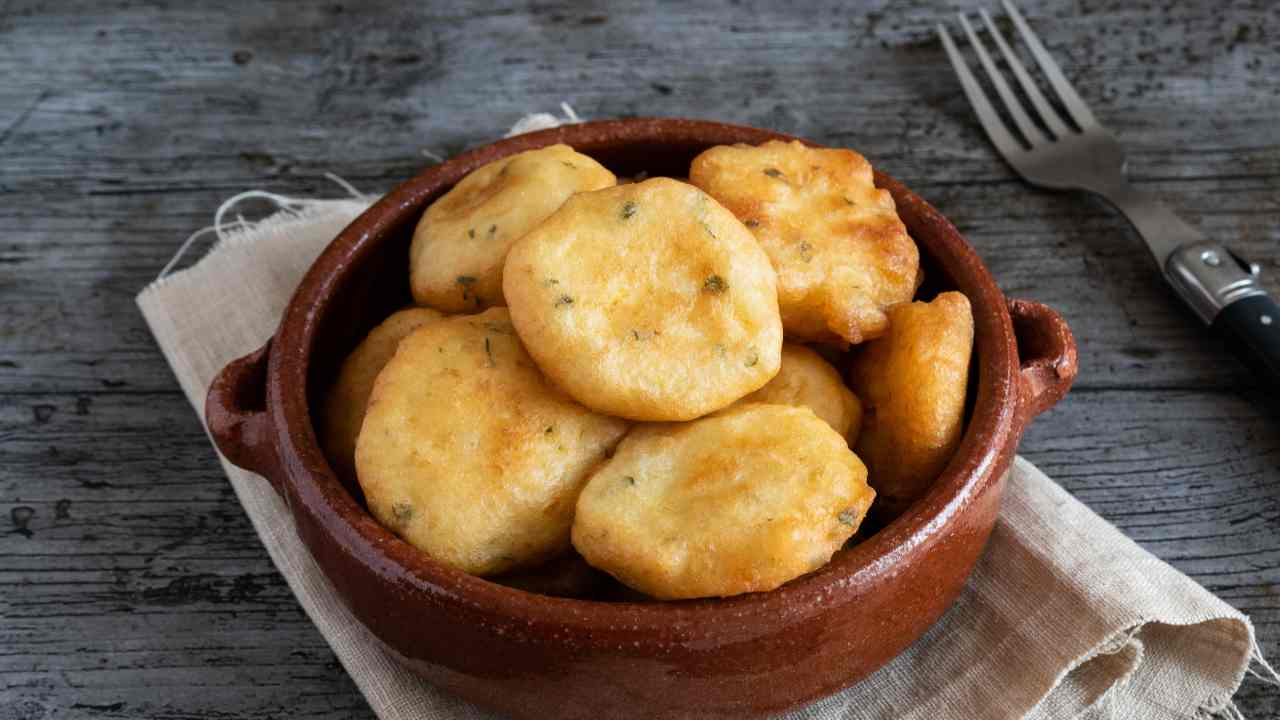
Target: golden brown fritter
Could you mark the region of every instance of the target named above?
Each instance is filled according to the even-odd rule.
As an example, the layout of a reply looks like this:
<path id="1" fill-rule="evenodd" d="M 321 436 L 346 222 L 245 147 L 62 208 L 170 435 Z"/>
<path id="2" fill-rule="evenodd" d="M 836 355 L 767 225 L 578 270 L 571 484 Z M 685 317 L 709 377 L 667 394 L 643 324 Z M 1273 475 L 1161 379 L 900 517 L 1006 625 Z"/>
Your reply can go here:
<path id="1" fill-rule="evenodd" d="M 661 599 L 725 596 L 771 589 L 824 565 L 859 526 L 876 493 L 866 484 L 866 469 L 839 434 L 807 408 L 748 403 L 691 422 L 639 425 L 620 443 L 613 457 L 594 473 L 579 499 L 572 532 L 573 544 L 588 562 L 636 590 Z"/>
<path id="2" fill-rule="evenodd" d="M 326 396 L 324 413 L 321 419 L 321 435 L 326 454 L 336 470 L 345 477 L 354 477 L 354 455 L 356 442 L 376 377 L 394 354 L 400 341 L 418 327 L 444 317 L 440 312 L 427 308 L 408 308 L 394 313 L 371 331 L 343 362 L 336 380 Z"/>
<path id="3" fill-rule="evenodd" d="M 897 214 L 891 194 L 874 186 L 872 168 L 865 158 L 852 150 L 810 148 L 798 142 L 770 141 L 756 147 L 742 145 L 713 147 L 699 155 L 692 163 L 689 180 L 734 212 L 752 231 L 770 257 L 778 274 L 779 303 L 785 330 L 790 337 L 810 341 L 856 344 L 881 335 L 887 327 L 886 308 L 910 300 L 918 284 L 919 264 L 918 251 Z"/>
<path id="4" fill-rule="evenodd" d="M 956 291 L 939 294 L 932 302 L 914 302 L 889 309 L 889 334 L 868 343 L 855 354 L 850 367 L 850 384 L 864 404 L 865 413 L 862 430 L 854 447 L 869 469 L 869 480 L 881 498 L 877 505 L 894 516 L 927 492 L 929 487 L 946 466 L 961 438 L 974 326 L 968 298 Z"/>
<path id="5" fill-rule="evenodd" d="M 614 186 L 616 177 L 597 162 L 565 145 L 554 145 L 496 160 L 472 172 L 426 210 L 415 231 L 410 253 L 410 280 L 415 301 L 451 313 L 475 312 L 486 307 L 506 305 L 502 295 L 502 267 L 509 247 L 563 204 L 574 193 Z"/>
<path id="6" fill-rule="evenodd" d="M 459 316 L 427 324 L 406 337 L 376 381 L 356 449 L 356 472 L 372 513 L 384 525 L 437 560 L 473 574 L 490 575 L 539 564 L 567 549 L 574 505 L 589 472 L 626 431 L 626 422 L 589 411 L 547 382 L 522 347 L 505 309 L 495 308 L 478 315 Z"/>
<path id="7" fill-rule="evenodd" d="M 764 385 L 778 371 L 782 338 L 773 267 L 750 233 L 732 214 L 700 190 L 666 177 L 577 195 L 511 249 L 504 273 L 504 288 L 513 323 L 529 351 L 545 374 L 584 405 L 605 413 L 636 420 L 686 420 L 720 409 Z"/>
<path id="8" fill-rule="evenodd" d="M 739 401 L 743 404 L 755 402 L 807 407 L 839 433 L 851 442 L 856 439 L 861 421 L 862 409 L 859 400 L 845 385 L 839 373 L 815 351 L 798 344 L 787 342 L 783 344 L 781 366 L 777 375 L 762 388 Z"/>

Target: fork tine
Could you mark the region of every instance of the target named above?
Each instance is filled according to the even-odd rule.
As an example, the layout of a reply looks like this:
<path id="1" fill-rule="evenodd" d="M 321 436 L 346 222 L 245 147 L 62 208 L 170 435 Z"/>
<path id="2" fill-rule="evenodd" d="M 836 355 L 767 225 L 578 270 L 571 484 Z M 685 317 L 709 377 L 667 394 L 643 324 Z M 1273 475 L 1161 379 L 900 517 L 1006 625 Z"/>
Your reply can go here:
<path id="1" fill-rule="evenodd" d="M 1025 94 L 1028 96 L 1052 134 L 1060 138 L 1066 136 L 1070 131 L 1057 112 L 1048 102 L 1024 66 L 1012 50 L 994 24 L 986 9 L 980 9 L 980 14 L 989 33 L 994 40 L 1005 60 L 1012 70 Z"/>
<path id="2" fill-rule="evenodd" d="M 964 31 L 975 50 L 981 64 L 1018 129 L 1029 145 L 1035 146 L 1048 140 L 1025 112 L 1021 102 L 1013 93 L 1002 75 L 996 67 L 983 44 L 964 15 L 962 12 L 958 16 Z"/>
<path id="3" fill-rule="evenodd" d="M 1011 159 L 1024 151 L 1018 142 L 1010 133 L 965 63 L 946 29 L 942 24 L 937 24 L 936 29 L 965 94 L 978 117 L 980 123 L 995 146 L 1006 159 Z"/>
<path id="4" fill-rule="evenodd" d="M 1046 76 L 1067 110 L 1078 126 L 1082 128 L 1098 125 L 1088 107 L 1076 92 L 1053 59 L 1017 9 L 1009 0 L 1002 0 L 1002 4 L 1018 29 L 1024 41 L 1028 45 L 1040 68 Z"/>

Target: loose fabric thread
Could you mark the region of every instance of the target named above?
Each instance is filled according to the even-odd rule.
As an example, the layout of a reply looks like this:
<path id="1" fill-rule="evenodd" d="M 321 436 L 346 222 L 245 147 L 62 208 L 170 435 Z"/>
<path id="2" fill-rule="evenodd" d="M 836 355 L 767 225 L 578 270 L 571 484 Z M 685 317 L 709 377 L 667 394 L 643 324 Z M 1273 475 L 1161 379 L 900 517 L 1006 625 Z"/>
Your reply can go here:
<path id="1" fill-rule="evenodd" d="M 225 221 L 224 217 L 243 201 L 256 198 L 267 200 L 275 205 L 275 213 L 283 213 L 287 219 L 298 219 L 319 204 L 323 205 L 333 201 L 324 200 L 296 198 L 256 189 L 239 193 L 225 200 L 216 211 L 213 224 L 199 229 L 190 235 L 180 246 L 156 277 L 157 283 L 170 275 L 189 249 L 201 238 L 211 233 L 217 237 L 219 242 L 226 242 L 233 232 L 249 230 L 255 225 L 237 212 L 235 220 Z M 372 198 L 360 192 L 349 182 L 333 173 L 325 173 L 325 177 L 346 190 L 353 200 L 369 202 Z"/>

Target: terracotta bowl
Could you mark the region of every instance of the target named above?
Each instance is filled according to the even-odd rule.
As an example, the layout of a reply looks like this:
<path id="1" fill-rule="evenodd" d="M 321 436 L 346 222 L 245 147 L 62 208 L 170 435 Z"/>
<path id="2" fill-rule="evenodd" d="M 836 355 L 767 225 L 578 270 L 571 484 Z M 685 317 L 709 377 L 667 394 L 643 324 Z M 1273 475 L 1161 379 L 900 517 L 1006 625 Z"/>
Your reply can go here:
<path id="1" fill-rule="evenodd" d="M 752 717 L 785 710 L 847 687 L 886 663 L 923 634 L 955 600 L 986 543 L 998 511 L 1005 475 L 1026 424 L 1064 395 L 1077 372 L 1074 341 L 1062 318 L 1042 304 L 1005 298 L 970 245 L 938 211 L 890 177 L 877 173 L 877 183 L 892 192 L 904 221 L 920 248 L 928 282 L 921 295 L 957 288 L 971 299 L 976 325 L 974 373 L 966 431 L 959 450 L 927 496 L 865 540 L 838 553 L 829 565 L 771 592 L 720 599 L 667 603 L 576 600 L 534 594 L 470 576 L 436 563 L 383 528 L 364 508 L 357 488 L 337 477 L 318 445 L 312 415 L 340 360 L 374 324 L 408 301 L 407 252 L 411 232 L 424 208 L 470 171 L 496 158 L 554 143 L 567 143 L 621 174 L 684 175 L 693 156 L 711 145 L 790 138 L 767 130 L 670 118 L 587 123 L 523 135 L 471 150 L 423 172 L 389 193 L 345 229 L 314 263 L 293 296 L 274 338 L 261 350 L 227 365 L 210 387 L 205 415 L 217 446 L 233 463 L 264 476 L 288 503 L 300 537 L 356 618 L 409 667 L 440 687 L 518 718 L 645 718 Z"/>

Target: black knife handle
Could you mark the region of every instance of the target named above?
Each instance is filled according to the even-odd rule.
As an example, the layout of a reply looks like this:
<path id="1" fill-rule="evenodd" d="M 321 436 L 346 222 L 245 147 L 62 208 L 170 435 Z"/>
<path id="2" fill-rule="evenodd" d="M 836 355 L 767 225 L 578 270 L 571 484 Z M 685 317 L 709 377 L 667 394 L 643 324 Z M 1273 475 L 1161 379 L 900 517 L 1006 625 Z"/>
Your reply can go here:
<path id="1" fill-rule="evenodd" d="M 1256 295 L 1235 301 L 1223 308 L 1213 321 L 1213 327 L 1225 336 L 1237 354 L 1272 390 L 1280 389 L 1280 305 L 1268 295 Z"/>

